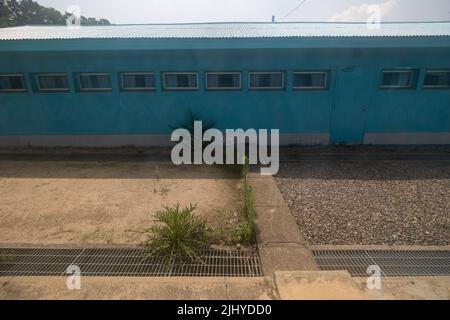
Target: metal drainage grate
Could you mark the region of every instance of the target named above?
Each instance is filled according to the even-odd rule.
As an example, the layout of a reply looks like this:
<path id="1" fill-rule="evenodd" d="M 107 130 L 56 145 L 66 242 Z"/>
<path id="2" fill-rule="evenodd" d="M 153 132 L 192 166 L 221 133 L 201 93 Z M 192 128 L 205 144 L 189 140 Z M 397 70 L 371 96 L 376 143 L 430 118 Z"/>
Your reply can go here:
<path id="1" fill-rule="evenodd" d="M 352 276 L 359 277 L 368 277 L 367 269 L 371 265 L 379 265 L 383 277 L 431 276 L 450 276 L 450 251 L 418 251 L 396 250 L 314 250 L 313 253 L 315 260 L 321 270 L 347 270 Z"/>
<path id="2" fill-rule="evenodd" d="M 13 276 L 66 276 L 66 269 L 71 265 L 75 265 L 80 268 L 82 276 L 112 276 L 145 277 L 195 276 L 200 277 L 257 277 L 262 275 L 259 256 L 257 251 L 242 250 L 238 251 L 207 250 L 203 252 L 201 261 L 196 261 L 185 263 L 176 263 L 166 257 L 146 257 L 146 249 L 121 249 L 87 248 L 83 249 L 19 248 L 0 248 L 0 277 Z"/>

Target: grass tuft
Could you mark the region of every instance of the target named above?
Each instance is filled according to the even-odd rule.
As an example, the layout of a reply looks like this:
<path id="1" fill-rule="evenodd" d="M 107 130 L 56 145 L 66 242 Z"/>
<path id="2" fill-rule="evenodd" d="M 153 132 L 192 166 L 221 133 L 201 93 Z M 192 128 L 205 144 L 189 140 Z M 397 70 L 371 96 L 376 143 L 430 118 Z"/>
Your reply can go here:
<path id="1" fill-rule="evenodd" d="M 156 218 L 157 224 L 143 231 L 149 235 L 146 245 L 149 250 L 149 255 L 157 255 L 175 257 L 183 260 L 187 259 L 194 260 L 199 259 L 200 251 L 209 248 L 209 235 L 212 230 L 201 217 L 196 216 L 194 212 L 197 208 L 197 204 L 191 204 L 187 207 L 183 208 L 178 204 L 173 207 L 164 207 L 164 209 L 156 213 Z"/>
<path id="2" fill-rule="evenodd" d="M 253 191 L 251 187 L 248 183 L 248 179 L 249 165 L 248 158 L 249 157 L 245 156 L 244 163 L 241 170 L 241 184 L 243 192 L 244 198 L 244 220 L 236 230 L 235 233 L 235 241 L 238 247 L 240 247 L 240 244 L 253 244 L 256 242 L 255 225 L 255 210 L 254 206 L 255 202 Z"/>

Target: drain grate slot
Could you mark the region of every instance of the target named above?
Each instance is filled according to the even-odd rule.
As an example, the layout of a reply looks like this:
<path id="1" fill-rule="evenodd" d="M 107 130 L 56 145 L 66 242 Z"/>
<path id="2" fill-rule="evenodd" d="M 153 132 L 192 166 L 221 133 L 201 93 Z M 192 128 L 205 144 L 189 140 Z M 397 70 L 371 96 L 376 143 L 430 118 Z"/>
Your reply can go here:
<path id="1" fill-rule="evenodd" d="M 444 250 L 435 251 L 433 250 L 419 250 L 415 251 L 407 250 L 313 250 L 313 254 L 316 262 L 321 270 L 347 270 L 353 277 L 368 277 L 367 268 L 371 265 L 378 265 L 381 270 L 382 276 L 387 277 L 430 276 L 450 276 L 450 251 Z"/>
<path id="2" fill-rule="evenodd" d="M 257 277 L 262 276 L 259 254 L 256 250 L 226 251 L 222 250 L 206 250 L 201 253 L 201 261 L 194 261 L 183 263 L 176 262 L 168 258 L 157 256 L 147 258 L 145 249 L 136 248 L 128 249 L 87 248 L 83 249 L 21 248 L 0 248 L 0 277 L 15 276 L 65 276 L 67 267 L 74 264 L 80 268 L 82 276 L 94 276 L 115 277 L 119 276 L 136 277 L 167 277 L 182 276 L 205 277 Z"/>

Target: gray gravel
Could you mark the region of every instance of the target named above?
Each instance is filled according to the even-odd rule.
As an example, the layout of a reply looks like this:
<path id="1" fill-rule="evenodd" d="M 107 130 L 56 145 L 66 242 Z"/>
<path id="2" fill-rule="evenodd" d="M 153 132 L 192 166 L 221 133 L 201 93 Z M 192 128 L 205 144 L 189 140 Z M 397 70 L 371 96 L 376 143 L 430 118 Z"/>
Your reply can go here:
<path id="1" fill-rule="evenodd" d="M 292 213 L 296 218 L 299 230 L 309 244 L 320 245 L 334 244 L 338 245 L 450 245 L 450 161 L 411 161 L 306 161 L 282 163 L 276 179 L 280 189 Z"/>

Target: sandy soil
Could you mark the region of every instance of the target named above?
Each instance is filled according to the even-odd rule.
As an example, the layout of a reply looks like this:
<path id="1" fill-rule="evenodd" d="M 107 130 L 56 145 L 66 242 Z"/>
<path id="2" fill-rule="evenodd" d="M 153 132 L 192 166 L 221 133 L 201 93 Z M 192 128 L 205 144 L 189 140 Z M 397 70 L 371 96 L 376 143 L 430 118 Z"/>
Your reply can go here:
<path id="1" fill-rule="evenodd" d="M 177 167 L 167 163 L 141 160 L 133 161 L 0 161 L 0 244 L 59 245 L 130 245 L 139 244 L 147 238 L 137 230 L 154 224 L 154 213 L 168 205 L 198 203 L 197 213 L 205 218 L 217 231 L 219 237 L 226 237 L 235 226 L 241 213 L 241 199 L 239 189 L 239 175 L 231 170 L 218 167 L 195 166 Z"/>

